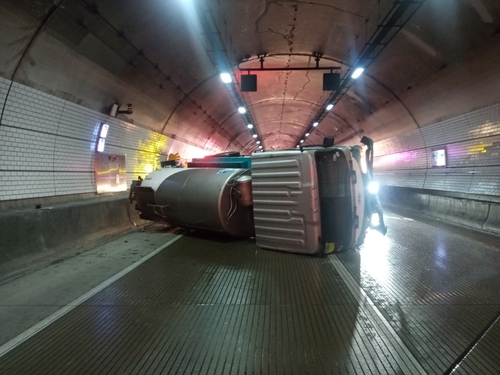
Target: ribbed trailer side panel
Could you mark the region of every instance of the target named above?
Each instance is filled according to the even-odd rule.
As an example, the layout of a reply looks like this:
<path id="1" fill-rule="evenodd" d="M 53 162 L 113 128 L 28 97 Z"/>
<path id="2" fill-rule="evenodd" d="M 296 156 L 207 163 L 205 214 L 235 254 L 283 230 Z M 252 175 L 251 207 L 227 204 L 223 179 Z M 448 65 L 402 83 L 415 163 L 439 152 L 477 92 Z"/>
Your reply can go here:
<path id="1" fill-rule="evenodd" d="M 315 254 L 321 250 L 320 236 L 321 226 L 320 219 L 318 194 L 314 155 L 308 153 L 286 152 L 276 152 L 278 153 L 253 154 L 252 159 L 252 182 L 254 218 L 257 245 L 264 248 L 293 252 Z"/>

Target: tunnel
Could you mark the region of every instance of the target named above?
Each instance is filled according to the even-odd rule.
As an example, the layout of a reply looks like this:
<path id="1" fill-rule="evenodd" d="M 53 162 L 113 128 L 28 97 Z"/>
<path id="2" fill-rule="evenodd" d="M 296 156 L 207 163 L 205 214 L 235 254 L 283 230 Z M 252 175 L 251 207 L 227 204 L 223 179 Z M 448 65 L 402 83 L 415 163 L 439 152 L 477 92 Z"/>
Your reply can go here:
<path id="1" fill-rule="evenodd" d="M 500 374 L 500 3 L 496 0 L 141 0 L 2 0 L 0 8 L 0 374 Z M 236 154 L 258 161 L 283 149 L 299 153 L 332 138 L 339 149 L 360 146 L 366 137 L 373 140 L 373 179 L 378 185 L 388 233 L 368 229 L 362 245 L 324 256 L 305 255 L 262 248 L 249 231 L 244 239 L 150 220 L 139 213 L 131 199 L 134 185 L 166 166 L 190 169 L 188 164 L 217 155 Z M 204 214 L 205 206 L 196 203 L 179 211 L 193 219 Z M 204 197 L 202 178 L 195 190 Z M 280 242 L 291 236 L 282 230 Z"/>

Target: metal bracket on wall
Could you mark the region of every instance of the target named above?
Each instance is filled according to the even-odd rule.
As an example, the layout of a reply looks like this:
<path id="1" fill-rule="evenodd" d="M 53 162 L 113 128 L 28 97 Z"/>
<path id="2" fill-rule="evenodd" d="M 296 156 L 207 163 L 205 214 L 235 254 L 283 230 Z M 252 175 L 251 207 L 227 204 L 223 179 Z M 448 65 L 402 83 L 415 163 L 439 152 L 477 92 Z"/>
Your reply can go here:
<path id="1" fill-rule="evenodd" d="M 341 68 L 340 66 L 320 67 L 318 62 L 321 60 L 322 54 L 315 53 L 310 55 L 315 58 L 316 66 L 314 67 L 281 67 L 265 68 L 264 65 L 266 55 L 264 54 L 258 55 L 260 63 L 260 68 L 240 68 L 241 61 L 238 65 L 238 69 L 241 71 L 245 71 L 249 73 L 252 71 L 297 71 L 304 70 L 308 71 L 313 70 L 328 70 L 332 72 L 334 70 L 340 70 Z M 292 56 L 293 54 L 288 55 Z"/>

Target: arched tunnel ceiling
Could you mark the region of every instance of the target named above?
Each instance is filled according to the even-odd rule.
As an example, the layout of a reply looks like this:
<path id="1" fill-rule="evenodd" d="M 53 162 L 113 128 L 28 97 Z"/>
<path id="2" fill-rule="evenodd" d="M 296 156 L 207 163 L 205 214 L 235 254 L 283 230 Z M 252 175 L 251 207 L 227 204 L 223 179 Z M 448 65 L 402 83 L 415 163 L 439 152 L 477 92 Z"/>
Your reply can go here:
<path id="1" fill-rule="evenodd" d="M 314 54 L 321 54 L 320 67 L 336 67 L 342 75 L 349 69 L 371 35 L 394 4 L 394 0 L 317 0 L 313 1 L 181 0 L 66 0 L 6 1 L 0 3 L 1 20 L 0 72 L 2 76 L 103 112 L 114 103 L 133 103 L 134 114 L 124 118 L 141 126 L 202 148 L 251 152 L 258 148 L 246 125 L 246 119 L 237 112 L 235 100 L 219 77 L 222 68 L 203 17 L 212 20 L 210 26 L 223 43 L 222 48 L 236 78 L 237 97 L 245 103 L 265 149 L 294 148 L 331 93 L 322 90 L 322 76 L 325 71 L 312 70 L 257 71 L 258 91 L 243 93 L 239 91 L 240 69 L 259 68 L 258 55 L 265 54 L 265 68 L 315 67 Z M 472 61 L 476 52 L 498 42 L 500 3 L 496 0 L 426 0 L 398 33 L 307 139 L 305 143 L 320 143 L 324 135 L 334 135 L 340 141 L 352 141 L 367 133 L 378 140 L 408 130 L 408 126 L 425 126 L 431 121 L 458 112 L 458 108 L 425 116 L 414 113 L 425 99 L 429 84 L 444 69 L 463 60 Z M 452 87 L 453 76 L 434 86 L 434 90 L 444 92 Z M 397 128 L 397 121 L 412 123 Z"/>

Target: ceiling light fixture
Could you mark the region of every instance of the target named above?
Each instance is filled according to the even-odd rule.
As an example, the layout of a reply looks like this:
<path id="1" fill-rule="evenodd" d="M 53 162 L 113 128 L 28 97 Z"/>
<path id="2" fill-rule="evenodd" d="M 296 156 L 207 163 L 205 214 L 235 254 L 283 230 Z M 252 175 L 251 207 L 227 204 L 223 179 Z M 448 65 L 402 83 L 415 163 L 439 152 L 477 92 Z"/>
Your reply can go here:
<path id="1" fill-rule="evenodd" d="M 231 83 L 232 81 L 231 75 L 229 73 L 225 73 L 225 72 L 220 74 L 220 77 L 224 84 L 225 83 Z"/>
<path id="2" fill-rule="evenodd" d="M 238 109 L 238 112 L 241 114 L 245 114 L 246 112 L 246 111 L 245 107 L 240 106 Z"/>
<path id="3" fill-rule="evenodd" d="M 326 110 L 329 111 L 335 106 L 331 103 L 327 105 Z"/>
<path id="4" fill-rule="evenodd" d="M 262 143 L 258 140 L 255 142 L 258 144 Z"/>
<path id="5" fill-rule="evenodd" d="M 259 149 L 262 149 L 263 146 L 261 145 L 260 144 Z"/>
<path id="6" fill-rule="evenodd" d="M 357 68 L 356 68 L 351 76 L 351 78 L 355 79 L 357 78 L 363 73 L 364 69 L 365 68 L 359 67 Z"/>
<path id="7" fill-rule="evenodd" d="M 307 133 L 306 132 L 305 137 L 307 137 L 311 134 L 309 133 Z"/>
<path id="8" fill-rule="evenodd" d="M 316 127 L 320 124 L 318 122 L 314 122 L 313 125 L 313 127 Z"/>
<path id="9" fill-rule="evenodd" d="M 303 143 L 304 141 L 305 140 L 300 140 L 300 143 Z"/>
<path id="10" fill-rule="evenodd" d="M 248 124 L 247 127 L 248 129 L 252 129 L 253 127 L 253 125 L 252 124 Z"/>
<path id="11" fill-rule="evenodd" d="M 109 125 L 107 124 L 102 124 L 101 126 L 100 137 L 102 138 L 106 138 L 108 133 Z"/>
<path id="12" fill-rule="evenodd" d="M 253 134 L 253 138 L 257 138 L 257 134 Z"/>
<path id="13" fill-rule="evenodd" d="M 106 142 L 105 138 L 99 138 L 98 144 L 97 147 L 97 151 L 99 152 L 103 152 L 104 150 L 105 144 L 105 140 Z"/>

